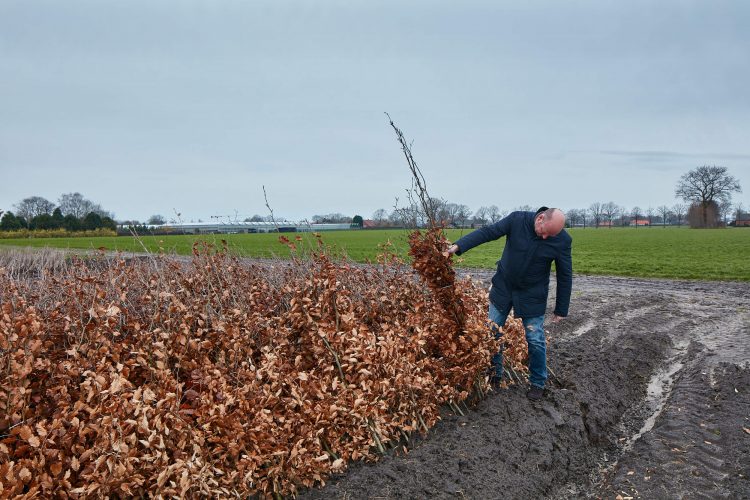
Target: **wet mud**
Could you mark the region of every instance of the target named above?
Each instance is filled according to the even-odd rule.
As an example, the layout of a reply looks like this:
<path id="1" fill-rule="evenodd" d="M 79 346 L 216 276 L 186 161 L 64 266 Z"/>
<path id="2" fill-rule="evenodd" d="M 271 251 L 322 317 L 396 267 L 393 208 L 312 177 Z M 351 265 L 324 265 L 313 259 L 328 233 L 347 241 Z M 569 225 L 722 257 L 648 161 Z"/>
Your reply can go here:
<path id="1" fill-rule="evenodd" d="M 546 325 L 549 341 L 548 362 L 552 375 L 543 401 L 527 401 L 522 384 L 492 393 L 461 417 L 448 412 L 425 438 L 413 437 L 406 451 L 392 452 L 376 463 L 353 463 L 344 474 L 330 479 L 324 488 L 302 491 L 301 498 L 628 498 L 750 498 L 750 283 L 697 282 L 599 277 L 576 277 L 569 318 L 560 323 Z M 490 272 L 471 272 L 472 278 L 489 284 Z"/>

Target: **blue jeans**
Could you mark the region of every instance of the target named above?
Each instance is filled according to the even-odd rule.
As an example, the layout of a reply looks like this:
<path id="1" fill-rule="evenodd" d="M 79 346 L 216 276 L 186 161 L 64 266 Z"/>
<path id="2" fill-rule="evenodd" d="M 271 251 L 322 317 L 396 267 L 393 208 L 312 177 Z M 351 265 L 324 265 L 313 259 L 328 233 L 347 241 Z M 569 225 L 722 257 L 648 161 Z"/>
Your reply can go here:
<path id="1" fill-rule="evenodd" d="M 532 385 L 543 388 L 547 379 L 546 354 L 546 342 L 543 324 L 544 316 L 540 316 L 522 319 L 528 345 L 529 369 L 529 380 Z M 501 329 L 505 323 L 510 310 L 510 305 L 507 311 L 503 312 L 499 310 L 490 302 L 489 307 L 489 317 L 491 330 L 499 341 L 503 335 Z M 491 362 L 494 376 L 502 378 L 503 372 L 503 358 L 502 349 L 494 355 Z"/>

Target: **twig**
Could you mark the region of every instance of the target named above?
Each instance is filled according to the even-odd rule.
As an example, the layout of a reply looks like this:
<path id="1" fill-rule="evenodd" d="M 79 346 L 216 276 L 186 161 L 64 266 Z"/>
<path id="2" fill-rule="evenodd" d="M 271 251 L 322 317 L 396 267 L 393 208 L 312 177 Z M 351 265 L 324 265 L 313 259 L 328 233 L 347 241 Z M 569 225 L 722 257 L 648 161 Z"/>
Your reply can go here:
<path id="1" fill-rule="evenodd" d="M 338 369 L 340 378 L 345 388 L 347 386 L 345 378 L 340 363 L 338 355 L 325 337 L 321 337 L 325 345 L 334 358 L 334 361 Z"/>
<path id="2" fill-rule="evenodd" d="M 275 220 L 273 210 L 269 204 L 264 184 L 262 187 L 265 201 L 265 204 L 268 209 L 270 213 L 271 221 L 274 225 L 276 229 L 277 232 L 279 232 L 279 227 Z"/>
<path id="3" fill-rule="evenodd" d="M 437 227 L 433 200 L 429 196 L 426 186 L 426 182 L 422 173 L 413 157 L 410 146 L 407 142 L 401 130 L 395 124 L 388 113 L 385 112 L 390 124 L 396 133 L 399 142 L 402 148 L 410 170 L 412 174 L 412 189 L 406 191 L 410 198 L 412 193 L 415 193 L 420 203 L 425 216 L 431 228 Z"/>
<path id="4" fill-rule="evenodd" d="M 367 419 L 368 426 L 371 432 L 376 443 L 378 449 L 382 456 L 386 453 L 380 437 L 371 419 Z"/>
<path id="5" fill-rule="evenodd" d="M 451 401 L 449 403 L 455 413 L 457 413 L 461 416 L 465 416 L 465 415 L 458 405 L 455 402 Z"/>

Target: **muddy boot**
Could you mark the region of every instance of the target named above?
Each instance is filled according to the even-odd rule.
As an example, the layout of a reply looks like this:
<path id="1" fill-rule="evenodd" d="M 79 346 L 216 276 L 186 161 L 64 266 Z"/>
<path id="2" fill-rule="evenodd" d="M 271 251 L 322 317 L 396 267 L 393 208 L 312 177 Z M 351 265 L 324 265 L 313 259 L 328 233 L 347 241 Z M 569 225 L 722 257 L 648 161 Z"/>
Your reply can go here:
<path id="1" fill-rule="evenodd" d="M 544 388 L 532 385 L 531 385 L 529 389 L 526 394 L 527 398 L 532 401 L 538 401 L 542 399 L 544 394 Z"/>

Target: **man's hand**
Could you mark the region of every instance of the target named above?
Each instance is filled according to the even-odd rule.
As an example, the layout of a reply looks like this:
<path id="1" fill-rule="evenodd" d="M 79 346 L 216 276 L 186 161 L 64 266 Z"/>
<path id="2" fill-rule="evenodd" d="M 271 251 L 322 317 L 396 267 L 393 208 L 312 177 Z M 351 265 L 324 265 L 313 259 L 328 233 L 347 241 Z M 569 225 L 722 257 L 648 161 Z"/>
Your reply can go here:
<path id="1" fill-rule="evenodd" d="M 456 244 L 452 244 L 443 254 L 445 257 L 449 257 L 449 255 L 456 253 L 459 249 L 459 248 Z"/>
<path id="2" fill-rule="evenodd" d="M 554 313 L 551 321 L 553 323 L 557 323 L 564 319 L 566 317 L 556 315 Z"/>

